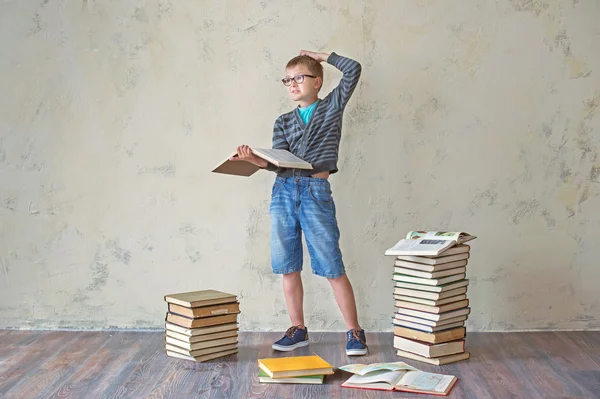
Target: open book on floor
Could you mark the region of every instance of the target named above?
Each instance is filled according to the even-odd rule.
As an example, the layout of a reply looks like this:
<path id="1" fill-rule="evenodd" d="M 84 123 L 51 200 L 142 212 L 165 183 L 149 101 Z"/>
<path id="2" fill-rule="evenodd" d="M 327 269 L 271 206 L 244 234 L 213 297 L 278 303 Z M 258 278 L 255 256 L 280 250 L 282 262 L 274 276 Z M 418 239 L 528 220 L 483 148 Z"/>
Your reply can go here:
<path id="1" fill-rule="evenodd" d="M 303 169 L 312 170 L 313 168 L 311 164 L 299 158 L 287 150 L 280 149 L 258 148 L 251 148 L 252 153 L 278 167 L 286 168 Z M 215 167 L 211 172 L 226 174 L 245 176 L 250 176 L 260 169 L 260 168 L 252 163 L 245 161 L 234 161 L 229 158 L 236 157 L 238 153 L 234 152 Z"/>
<path id="2" fill-rule="evenodd" d="M 353 364 L 340 367 L 340 370 L 346 371 L 354 374 L 347 380 L 341 384 L 341 387 L 393 391 L 399 391 L 447 396 L 457 381 L 456 376 L 421 371 L 403 362 L 395 362 L 393 363 L 377 363 L 369 365 Z"/>
<path id="3" fill-rule="evenodd" d="M 385 256 L 436 256 L 453 247 L 471 240 L 477 238 L 469 233 L 461 232 L 423 231 L 410 231 L 406 236 L 385 252 Z"/>

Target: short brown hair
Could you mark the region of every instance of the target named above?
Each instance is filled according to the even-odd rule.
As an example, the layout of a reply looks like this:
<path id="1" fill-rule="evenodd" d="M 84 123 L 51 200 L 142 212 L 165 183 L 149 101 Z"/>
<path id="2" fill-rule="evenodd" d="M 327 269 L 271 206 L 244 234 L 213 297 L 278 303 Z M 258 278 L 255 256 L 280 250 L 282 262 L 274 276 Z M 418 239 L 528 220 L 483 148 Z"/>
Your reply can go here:
<path id="1" fill-rule="evenodd" d="M 300 65 L 306 67 L 312 75 L 314 75 L 323 79 L 323 68 L 321 63 L 310 57 L 305 55 L 300 55 L 291 59 L 286 65 L 286 69 L 296 67 L 294 66 Z"/>

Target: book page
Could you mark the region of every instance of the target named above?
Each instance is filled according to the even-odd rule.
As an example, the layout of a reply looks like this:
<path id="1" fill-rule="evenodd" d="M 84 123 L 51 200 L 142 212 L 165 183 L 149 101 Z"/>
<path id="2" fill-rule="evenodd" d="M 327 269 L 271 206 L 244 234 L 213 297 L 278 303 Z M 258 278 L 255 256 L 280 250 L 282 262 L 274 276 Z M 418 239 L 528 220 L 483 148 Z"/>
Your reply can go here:
<path id="1" fill-rule="evenodd" d="M 419 390 L 424 390 L 438 392 L 445 392 L 449 385 L 453 382 L 454 376 L 420 371 L 412 371 L 406 373 L 397 384 L 399 386 L 405 386 L 412 389 Z"/>
<path id="2" fill-rule="evenodd" d="M 449 232 L 427 231 L 411 231 L 407 234 L 406 239 L 434 238 L 453 240 L 457 238 L 460 233 L 456 232 Z"/>
<path id="3" fill-rule="evenodd" d="M 263 157 L 276 165 L 282 164 L 292 164 L 297 165 L 297 167 L 303 166 L 312 168 L 310 164 L 301 159 L 290 152 L 286 150 L 280 149 L 258 148 L 252 148 L 252 151 L 256 153 L 256 155 Z"/>
<path id="4" fill-rule="evenodd" d="M 444 239 L 436 239 L 422 238 L 420 239 L 402 239 L 391 248 L 386 251 L 385 255 L 416 255 L 437 254 L 443 250 L 457 244 L 453 241 Z"/>
<path id="5" fill-rule="evenodd" d="M 379 383 L 384 382 L 389 384 L 392 386 L 396 385 L 402 378 L 407 371 L 385 371 L 375 371 L 363 376 L 361 375 L 355 374 L 346 381 L 347 383 L 354 384 L 359 384 L 363 385 L 368 384 Z"/>
<path id="6" fill-rule="evenodd" d="M 363 375 L 363 376 L 369 373 L 383 370 L 388 371 L 411 370 L 419 370 L 403 362 L 393 362 L 391 363 L 375 363 L 367 365 L 361 364 L 353 364 L 345 365 L 338 368 L 341 370 L 346 371 L 354 374 Z"/>
<path id="7" fill-rule="evenodd" d="M 455 232 L 433 231 L 411 231 L 407 234 L 406 239 L 418 239 L 427 238 L 441 240 L 453 240 L 459 243 L 463 243 L 471 240 L 477 237 L 465 232 Z"/>

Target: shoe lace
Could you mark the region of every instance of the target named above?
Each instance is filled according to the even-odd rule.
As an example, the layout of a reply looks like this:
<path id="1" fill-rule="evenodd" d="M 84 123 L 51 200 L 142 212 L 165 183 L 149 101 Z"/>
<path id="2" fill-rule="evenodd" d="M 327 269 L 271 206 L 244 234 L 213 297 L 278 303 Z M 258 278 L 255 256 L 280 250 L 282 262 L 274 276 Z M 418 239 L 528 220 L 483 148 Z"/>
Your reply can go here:
<path id="1" fill-rule="evenodd" d="M 285 334 L 287 337 L 292 338 L 298 328 L 297 326 L 293 326 L 289 328 L 288 328 Z"/>
<path id="2" fill-rule="evenodd" d="M 366 342 L 363 340 L 359 334 L 359 330 L 355 329 L 354 329 L 348 332 L 348 338 L 352 340 L 357 340 L 366 346 Z"/>

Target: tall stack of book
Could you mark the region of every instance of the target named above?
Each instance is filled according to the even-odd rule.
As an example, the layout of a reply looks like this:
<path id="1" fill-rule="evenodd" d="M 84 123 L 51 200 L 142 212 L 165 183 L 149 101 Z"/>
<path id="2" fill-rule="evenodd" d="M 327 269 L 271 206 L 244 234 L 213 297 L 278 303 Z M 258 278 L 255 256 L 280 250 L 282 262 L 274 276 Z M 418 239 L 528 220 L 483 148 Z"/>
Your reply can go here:
<path id="1" fill-rule="evenodd" d="M 193 361 L 202 362 L 237 353 L 238 349 L 238 315 L 240 311 L 239 303 L 235 295 L 214 290 L 196 291 L 165 295 L 164 300 L 169 304 L 165 322 L 165 347 L 166 355 L 175 358 Z"/>
<path id="2" fill-rule="evenodd" d="M 386 255 L 395 256 L 393 279 L 395 283 L 394 292 L 396 311 L 393 317 L 394 331 L 394 339 L 393 344 L 398 356 L 430 364 L 441 365 L 467 359 L 471 356 L 465 347 L 466 333 L 465 321 L 470 313 L 469 300 L 466 295 L 469 282 L 466 276 L 466 268 L 470 254 L 470 246 L 464 243 L 477 237 L 461 232 L 436 232 L 412 231 L 393 247 L 386 251 Z"/>

